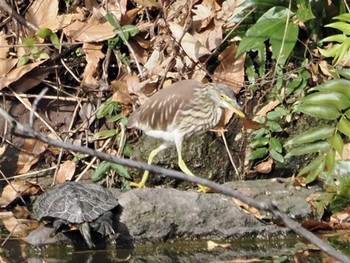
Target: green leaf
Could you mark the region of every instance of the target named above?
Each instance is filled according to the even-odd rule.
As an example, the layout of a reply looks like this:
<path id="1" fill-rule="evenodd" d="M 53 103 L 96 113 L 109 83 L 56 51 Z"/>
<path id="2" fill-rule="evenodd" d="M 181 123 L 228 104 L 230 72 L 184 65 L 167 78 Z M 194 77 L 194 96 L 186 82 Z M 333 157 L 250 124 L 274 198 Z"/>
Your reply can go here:
<path id="1" fill-rule="evenodd" d="M 20 67 L 27 64 L 30 58 L 30 56 L 28 55 L 24 55 L 21 57 L 20 58 L 17 63 L 17 67 Z"/>
<path id="2" fill-rule="evenodd" d="M 39 42 L 38 41 L 38 40 L 34 38 L 28 38 L 30 39 L 26 39 L 23 43 L 25 47 L 31 47 Z"/>
<path id="3" fill-rule="evenodd" d="M 311 183 L 311 182 L 315 181 L 315 180 L 324 170 L 324 163 L 321 163 L 323 164 L 314 168 L 316 169 L 311 170 L 309 174 L 306 177 L 304 182 L 307 184 Z"/>
<path id="4" fill-rule="evenodd" d="M 339 118 L 341 114 L 336 107 L 328 105 L 320 105 L 304 104 L 300 104 L 295 107 L 295 110 L 309 115 L 315 117 L 323 119 L 332 120 L 338 119 Z"/>
<path id="5" fill-rule="evenodd" d="M 332 150 L 328 152 L 326 156 L 325 161 L 326 167 L 328 172 L 333 172 L 335 165 L 335 152 L 336 151 Z"/>
<path id="6" fill-rule="evenodd" d="M 116 115 L 111 117 L 112 118 L 108 119 L 108 122 L 111 123 L 119 121 L 122 117 L 122 113 L 120 113 Z"/>
<path id="7" fill-rule="evenodd" d="M 337 124 L 337 126 L 336 126 L 339 131 L 350 138 L 350 123 L 348 119 L 344 116 L 343 115 Z"/>
<path id="8" fill-rule="evenodd" d="M 349 120 L 350 118 L 350 110 L 349 108 L 346 112 L 345 110 L 345 115 Z"/>
<path id="9" fill-rule="evenodd" d="M 350 98 L 350 81 L 345 79 L 339 79 L 335 80 L 332 80 L 328 81 L 323 84 L 316 86 L 310 89 L 309 90 L 309 91 L 313 91 L 318 90 L 316 91 L 331 92 L 338 92 L 343 94 L 349 98 Z"/>
<path id="10" fill-rule="evenodd" d="M 287 115 L 289 112 L 285 108 L 281 107 L 278 107 L 276 108 L 272 111 L 267 114 L 267 118 L 270 120 L 276 120 L 282 117 Z"/>
<path id="11" fill-rule="evenodd" d="M 269 121 L 266 122 L 266 125 L 269 127 L 270 131 L 275 132 L 280 132 L 282 131 L 282 127 L 277 122 L 269 120 Z"/>
<path id="12" fill-rule="evenodd" d="M 342 14 L 338 16 L 333 17 L 332 19 L 335 19 L 345 21 L 350 22 L 350 15 L 349 13 L 346 13 Z"/>
<path id="13" fill-rule="evenodd" d="M 273 149 L 271 151 L 270 149 L 270 154 L 273 159 L 281 163 L 284 163 L 284 159 L 282 154 L 278 152 Z"/>
<path id="14" fill-rule="evenodd" d="M 117 172 L 118 175 L 123 177 L 127 179 L 131 179 L 131 178 L 127 169 L 125 166 L 118 164 L 112 163 L 111 165 L 111 169 L 112 169 Z"/>
<path id="15" fill-rule="evenodd" d="M 116 136 L 116 131 L 115 129 L 111 129 L 109 130 L 105 130 L 98 132 L 95 134 L 94 133 L 94 138 L 96 139 L 105 138 L 109 138 L 114 136 L 115 134 Z"/>
<path id="16" fill-rule="evenodd" d="M 342 93 L 334 91 L 330 92 L 331 91 L 327 92 L 317 92 L 312 94 L 305 97 L 300 100 L 302 104 L 309 104 L 320 105 L 320 106 L 324 105 L 336 107 L 338 110 L 342 110 L 346 108 L 350 107 L 350 101 L 349 97 L 348 97 Z"/>
<path id="17" fill-rule="evenodd" d="M 331 48 L 325 49 L 324 49 L 317 47 L 317 48 L 321 54 L 325 57 L 333 57 L 337 56 L 337 54 L 341 51 L 339 50 L 343 47 L 342 46 L 341 44 L 334 44 Z"/>
<path id="18" fill-rule="evenodd" d="M 56 49 L 59 49 L 60 47 L 60 41 L 57 35 L 58 34 L 52 33 L 50 36 L 50 40 L 52 44 L 53 44 Z"/>
<path id="19" fill-rule="evenodd" d="M 347 79 L 350 79 L 350 69 L 348 68 L 337 68 L 336 67 L 335 72 L 338 74 L 343 77 Z"/>
<path id="20" fill-rule="evenodd" d="M 331 23 L 324 26 L 327 27 L 329 27 L 337 29 L 343 32 L 344 34 L 349 35 L 350 35 L 350 25 L 348 23 L 342 22 L 333 22 L 335 23 Z"/>
<path id="21" fill-rule="evenodd" d="M 53 31 L 51 29 L 47 28 L 43 28 L 39 29 L 36 33 L 37 36 L 44 39 L 51 36 L 53 33 Z"/>
<path id="22" fill-rule="evenodd" d="M 342 156 L 344 143 L 343 144 L 343 140 L 339 133 L 337 133 L 329 139 L 329 141 L 333 148 L 337 151 L 340 156 Z"/>
<path id="23" fill-rule="evenodd" d="M 335 34 L 337 35 L 332 35 L 321 40 L 323 42 L 338 42 L 342 43 L 348 39 L 348 37 L 343 34 Z"/>
<path id="24" fill-rule="evenodd" d="M 326 141 L 317 141 L 319 142 L 315 142 L 307 144 L 303 144 L 303 145 L 296 148 L 294 148 L 290 151 L 289 151 L 285 157 L 286 158 L 288 158 L 292 156 L 297 156 L 314 153 L 327 152 L 330 150 L 331 150 L 331 145 Z"/>
<path id="25" fill-rule="evenodd" d="M 252 141 L 249 145 L 250 147 L 254 149 L 260 147 L 268 145 L 270 140 L 268 139 L 270 138 L 263 137 Z"/>
<path id="26" fill-rule="evenodd" d="M 267 54 L 266 45 L 263 43 L 262 43 L 256 47 L 256 50 L 258 54 L 257 59 L 254 61 L 257 61 L 258 72 L 258 76 L 262 77 L 265 75 L 266 71 L 266 52 Z"/>
<path id="27" fill-rule="evenodd" d="M 269 142 L 270 150 L 273 150 L 279 153 L 282 153 L 283 148 L 281 143 L 279 139 L 275 138 L 271 138 Z"/>
<path id="28" fill-rule="evenodd" d="M 266 148 L 259 148 L 251 152 L 248 158 L 249 160 L 253 160 L 262 158 L 266 157 L 266 156 L 268 153 L 268 149 Z"/>
<path id="29" fill-rule="evenodd" d="M 98 167 L 97 167 L 95 171 L 91 176 L 92 181 L 99 181 L 104 178 L 106 174 L 110 169 L 111 163 L 107 161 L 102 161 Z"/>
<path id="30" fill-rule="evenodd" d="M 45 60 L 50 58 L 48 54 L 44 52 L 41 52 L 37 54 L 39 58 Z"/>
<path id="31" fill-rule="evenodd" d="M 301 176 L 308 173 L 313 170 L 317 168 L 316 167 L 322 166 L 323 168 L 325 161 L 325 155 L 320 155 L 317 157 L 311 162 L 306 166 L 302 168 L 299 172 L 297 176 Z"/>
<path id="32" fill-rule="evenodd" d="M 322 139 L 326 139 L 330 137 L 334 134 L 335 130 L 335 128 L 329 125 L 320 125 L 318 126 L 310 129 L 296 136 L 288 141 L 285 145 L 286 146 L 290 146 L 296 144 L 300 144 L 309 143 Z"/>
<path id="33" fill-rule="evenodd" d="M 278 6 L 270 9 L 263 15 L 261 16 L 255 24 L 246 31 L 245 35 L 239 45 L 236 56 L 237 57 L 242 53 L 248 50 L 257 48 L 260 45 L 264 44 L 265 41 L 271 38 L 280 27 L 284 28 L 288 14 L 291 11 L 285 7 Z"/>
<path id="34" fill-rule="evenodd" d="M 278 64 L 280 65 L 284 65 L 293 49 L 298 38 L 299 28 L 297 24 L 292 23 L 288 23 L 287 28 L 288 26 L 287 31 L 285 35 L 285 28 L 286 24 L 284 22 L 283 26 L 276 27 L 274 32 L 270 39 L 270 42 L 272 49 L 273 58 L 277 60 L 278 58 Z"/>
<path id="35" fill-rule="evenodd" d="M 122 29 L 125 35 L 126 33 L 128 37 L 126 38 L 132 37 L 138 34 L 139 32 L 139 30 L 137 26 L 133 25 L 124 25 L 122 28 Z"/>
<path id="36" fill-rule="evenodd" d="M 303 1 L 298 3 L 298 8 L 296 12 L 297 19 L 302 22 L 304 23 L 311 19 L 314 19 L 315 17 L 312 12 L 312 7 L 310 2 L 306 3 L 306 1 Z"/>

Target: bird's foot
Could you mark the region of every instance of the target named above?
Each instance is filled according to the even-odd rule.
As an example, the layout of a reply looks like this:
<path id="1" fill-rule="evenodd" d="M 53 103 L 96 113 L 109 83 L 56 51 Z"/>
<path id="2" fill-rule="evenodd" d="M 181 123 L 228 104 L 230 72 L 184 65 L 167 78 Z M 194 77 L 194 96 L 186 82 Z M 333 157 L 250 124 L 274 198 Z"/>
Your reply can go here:
<path id="1" fill-rule="evenodd" d="M 141 182 L 137 183 L 135 182 L 131 182 L 129 183 L 130 187 L 141 188 L 145 188 L 145 183 Z"/>
<path id="2" fill-rule="evenodd" d="M 203 185 L 198 185 L 198 187 L 197 192 L 200 193 L 204 193 L 208 192 L 209 188 Z"/>

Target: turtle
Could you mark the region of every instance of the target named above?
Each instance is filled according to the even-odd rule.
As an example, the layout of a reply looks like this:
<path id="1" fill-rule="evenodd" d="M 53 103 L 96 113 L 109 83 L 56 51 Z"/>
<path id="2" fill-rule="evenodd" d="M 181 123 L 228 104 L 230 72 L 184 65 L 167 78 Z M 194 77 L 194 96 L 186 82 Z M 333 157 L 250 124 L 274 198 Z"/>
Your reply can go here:
<path id="1" fill-rule="evenodd" d="M 52 222 L 53 229 L 50 235 L 52 236 L 56 235 L 62 226 L 67 225 L 71 227 L 76 226 L 79 230 L 89 248 L 96 247 L 92 241 L 91 236 L 91 229 L 99 233 L 103 236 L 109 236 L 110 239 L 115 233 L 113 226 L 113 214 L 111 210 L 117 207 L 119 204 L 111 191 L 101 186 L 94 183 L 68 182 L 53 187 L 38 197 L 33 205 L 33 217 L 39 221 L 47 221 Z"/>

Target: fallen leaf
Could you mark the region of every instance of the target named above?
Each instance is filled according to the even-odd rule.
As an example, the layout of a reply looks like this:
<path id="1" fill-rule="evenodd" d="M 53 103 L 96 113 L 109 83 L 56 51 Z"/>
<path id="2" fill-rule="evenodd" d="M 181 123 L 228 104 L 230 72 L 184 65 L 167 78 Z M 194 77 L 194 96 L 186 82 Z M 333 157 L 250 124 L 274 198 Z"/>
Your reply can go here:
<path id="1" fill-rule="evenodd" d="M 183 27 L 175 23 L 169 22 L 169 27 L 175 39 L 178 41 L 180 40 L 180 37 L 182 37 L 181 42 L 181 46 L 184 50 L 185 52 L 193 61 L 198 62 L 200 58 L 206 55 L 210 54 L 210 51 L 206 48 L 196 39 L 190 34 L 187 32 L 183 35 L 184 30 Z"/>
<path id="2" fill-rule="evenodd" d="M 26 181 L 22 180 L 20 181 L 12 181 L 10 185 L 6 185 L 3 190 L 0 199 L 0 205 L 2 206 L 6 206 L 14 201 L 21 196 L 30 196 L 34 195 L 39 191 L 39 187 L 36 185 Z"/>
<path id="3" fill-rule="evenodd" d="M 76 167 L 76 163 L 70 160 L 67 160 L 60 164 L 59 169 L 57 173 L 55 183 L 60 184 L 61 184 L 67 181 L 70 181 L 74 175 Z"/>
<path id="4" fill-rule="evenodd" d="M 271 101 L 258 111 L 254 118 L 252 119 L 255 120 L 256 120 L 257 117 L 262 116 L 266 116 L 268 112 L 272 111 L 274 109 L 279 105 L 282 103 L 278 100 L 273 100 L 275 101 Z"/>
<path id="5" fill-rule="evenodd" d="M 242 88 L 244 84 L 244 73 L 245 53 L 237 58 L 236 57 L 237 46 L 235 45 L 228 46 L 220 55 L 218 59 L 220 62 L 219 66 L 215 70 L 213 74 L 213 80 L 223 82 L 229 84 L 234 93 L 239 93 Z"/>
<path id="6" fill-rule="evenodd" d="M 58 15 L 58 0 L 36 0 L 30 5 L 27 11 L 25 16 L 28 21 L 40 28 L 48 28 L 55 32 L 56 31 L 70 24 L 72 20 L 72 15 L 68 14 Z"/>
<path id="7" fill-rule="evenodd" d="M 22 76 L 23 76 L 30 72 L 46 61 L 47 60 L 41 60 L 43 61 L 32 62 L 34 63 L 27 64 L 23 66 L 15 68 L 10 71 L 4 76 L 0 78 L 0 90 L 5 87 L 9 85 L 22 78 Z M 28 78 L 27 81 L 27 86 L 28 84 Z"/>
<path id="8" fill-rule="evenodd" d="M 98 80 L 97 77 L 99 73 L 97 70 L 99 67 L 99 63 L 101 59 L 105 57 L 105 55 L 101 50 L 103 46 L 102 42 L 100 43 L 84 43 L 83 45 L 83 49 L 85 53 L 86 65 L 84 71 L 82 75 L 82 80 L 83 84 L 92 88 L 96 88 L 100 85 Z"/>
<path id="9" fill-rule="evenodd" d="M 259 210 L 254 207 L 252 207 L 245 203 L 235 198 L 232 198 L 232 199 L 236 205 L 246 213 L 252 215 L 258 219 L 261 219 L 259 220 L 266 218 L 266 216 L 262 215 Z"/>
<path id="10" fill-rule="evenodd" d="M 127 80 L 119 79 L 121 80 L 112 81 L 111 84 L 112 88 L 114 92 L 112 96 L 112 101 L 115 101 L 124 105 L 131 105 L 132 103 L 131 98 L 128 92 L 128 85 L 126 81 Z"/>
<path id="11" fill-rule="evenodd" d="M 273 161 L 272 158 L 267 158 L 269 159 L 265 161 L 260 163 L 254 167 L 254 171 L 259 173 L 266 174 L 270 173 L 272 170 Z"/>
<path id="12" fill-rule="evenodd" d="M 27 237 L 30 232 L 37 228 L 39 224 L 36 220 L 22 219 L 17 219 L 12 215 L 5 218 L 1 218 L 4 226 L 11 234 L 11 236 L 20 237 L 18 238 L 23 238 Z"/>
<path id="13" fill-rule="evenodd" d="M 218 243 L 210 240 L 208 241 L 207 242 L 207 250 L 210 251 L 218 247 L 224 248 L 228 248 L 232 246 L 231 245 L 230 243 Z"/>
<path id="14" fill-rule="evenodd" d="M 264 128 L 267 126 L 263 124 L 255 121 L 251 119 L 247 118 L 245 118 L 241 121 L 243 122 L 243 127 L 246 129 L 257 130 L 263 128 Z"/>
<path id="15" fill-rule="evenodd" d="M 301 226 L 311 231 L 322 230 L 331 230 L 332 228 L 329 223 L 330 222 L 326 222 L 314 220 L 307 220 L 303 222 L 302 221 Z"/>
<path id="16" fill-rule="evenodd" d="M 18 174 L 22 174 L 28 172 L 31 167 L 39 160 L 40 154 L 44 152 L 47 148 L 47 144 L 42 142 L 38 140 L 28 138 L 26 139 L 25 140 L 24 145 L 18 157 L 17 168 L 17 172 Z"/>

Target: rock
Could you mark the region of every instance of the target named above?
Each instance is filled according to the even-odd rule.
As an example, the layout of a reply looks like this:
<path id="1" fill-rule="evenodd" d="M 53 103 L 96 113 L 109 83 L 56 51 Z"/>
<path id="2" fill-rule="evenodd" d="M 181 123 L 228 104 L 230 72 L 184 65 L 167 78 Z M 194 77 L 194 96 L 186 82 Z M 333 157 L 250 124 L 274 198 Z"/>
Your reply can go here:
<path id="1" fill-rule="evenodd" d="M 272 236 L 282 236 L 290 232 L 288 229 L 265 223 L 238 208 L 231 198 L 220 194 L 202 194 L 194 192 L 186 192 L 173 189 L 151 188 L 136 189 L 123 193 L 118 197 L 120 205 L 124 208 L 120 218 L 135 242 L 153 242 L 169 240 L 176 238 L 230 240 L 245 237 L 251 237 L 268 238 Z M 316 190 L 303 188 L 298 190 L 290 185 L 289 180 L 281 179 L 277 180 L 263 180 L 227 183 L 227 187 L 238 189 L 246 194 L 259 200 L 272 201 L 283 210 L 289 212 L 293 218 L 303 218 L 312 216 L 312 212 L 305 198 Z"/>
<path id="2" fill-rule="evenodd" d="M 193 191 L 181 191 L 173 189 L 155 188 L 147 188 L 143 189 L 135 189 L 122 193 L 116 189 L 111 189 L 113 193 L 119 200 L 120 208 L 115 213 L 115 221 L 119 223 L 115 229 L 119 234 L 116 240 L 117 246 L 130 247 L 137 243 L 158 242 L 180 239 L 209 239 L 225 241 L 237 240 L 245 237 L 263 239 L 283 237 L 292 232 L 288 229 L 276 226 L 275 224 L 268 224 L 252 215 L 241 210 L 234 202 L 232 198 L 219 194 L 198 193 Z M 263 180 L 234 182 L 225 184 L 229 188 L 236 189 L 249 196 L 262 201 L 272 201 L 279 207 L 290 214 L 292 218 L 303 219 L 313 216 L 312 211 L 309 205 L 305 200 L 307 196 L 321 188 L 314 188 L 310 189 L 302 188 L 298 189 L 290 185 L 290 179 L 278 179 L 276 180 Z M 45 237 L 37 238 L 32 232 L 28 238 L 28 242 L 37 245 L 45 241 Z M 66 235 L 57 235 L 56 238 Z M 264 216 L 266 212 L 260 211 Z M 269 219 L 268 214 L 265 219 Z"/>

